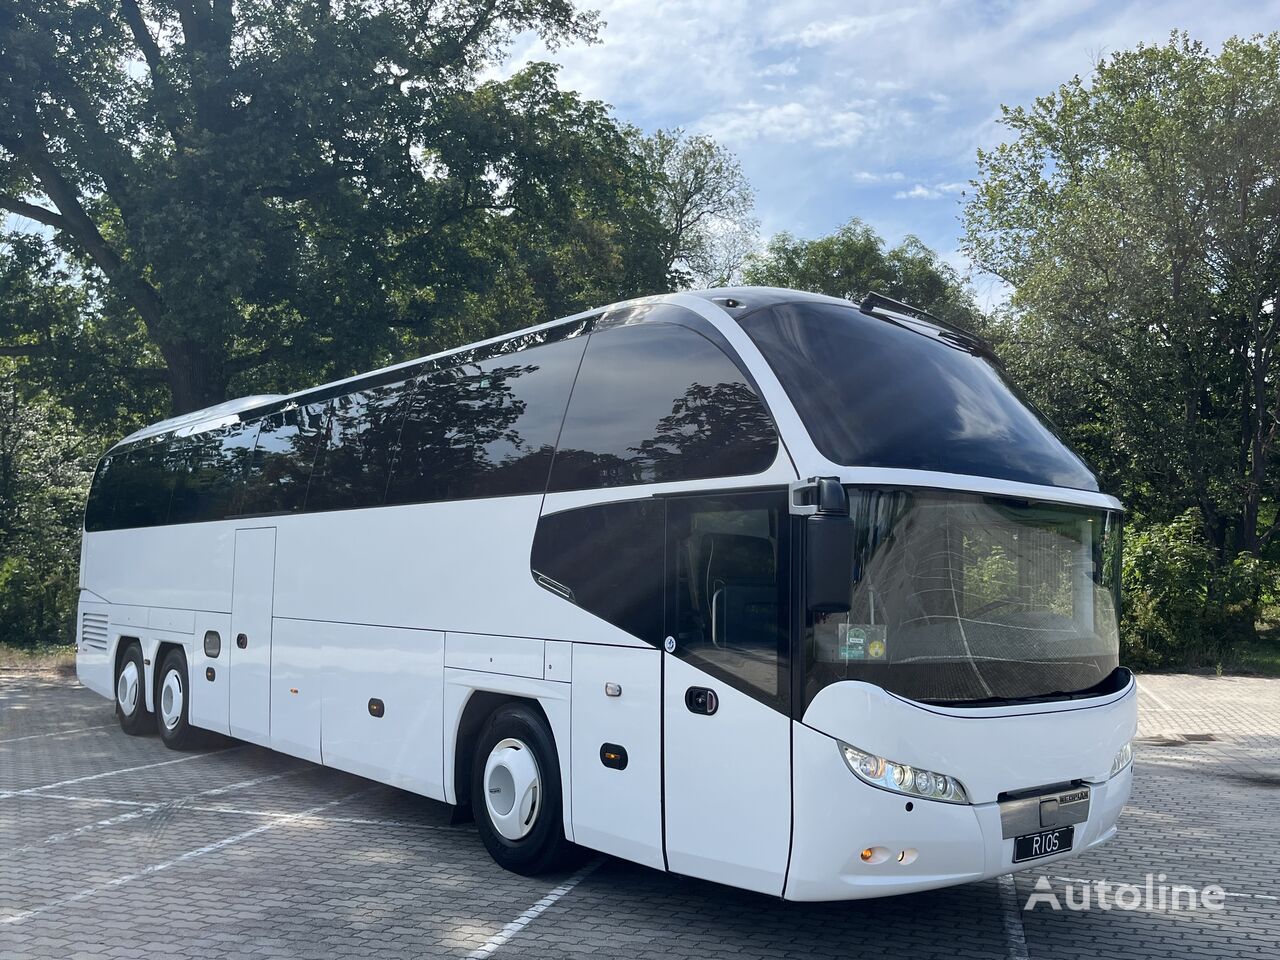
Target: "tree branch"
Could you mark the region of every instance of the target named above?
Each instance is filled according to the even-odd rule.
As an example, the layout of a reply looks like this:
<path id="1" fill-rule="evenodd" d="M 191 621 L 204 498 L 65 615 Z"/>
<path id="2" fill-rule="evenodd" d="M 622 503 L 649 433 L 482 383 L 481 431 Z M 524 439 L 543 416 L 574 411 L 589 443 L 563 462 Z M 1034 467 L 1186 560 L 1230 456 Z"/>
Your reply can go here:
<path id="1" fill-rule="evenodd" d="M 79 201 L 75 187 L 62 175 L 45 148 L 42 136 L 15 136 L 0 130 L 0 145 L 24 162 L 39 181 L 61 216 L 55 226 L 76 241 L 107 277 L 116 283 L 151 329 L 162 320 L 165 312 L 163 301 L 154 287 L 132 269 L 102 235 Z"/>
<path id="2" fill-rule="evenodd" d="M 154 84 L 157 80 L 162 63 L 162 57 L 160 48 L 148 29 L 136 0 L 121 0 L 121 12 L 132 34 L 146 61 Z"/>
<path id="3" fill-rule="evenodd" d="M 61 215 L 54 211 L 38 205 L 29 203 L 11 195 L 0 193 L 0 209 L 4 209 L 18 215 L 57 229 L 65 229 L 65 220 Z"/>

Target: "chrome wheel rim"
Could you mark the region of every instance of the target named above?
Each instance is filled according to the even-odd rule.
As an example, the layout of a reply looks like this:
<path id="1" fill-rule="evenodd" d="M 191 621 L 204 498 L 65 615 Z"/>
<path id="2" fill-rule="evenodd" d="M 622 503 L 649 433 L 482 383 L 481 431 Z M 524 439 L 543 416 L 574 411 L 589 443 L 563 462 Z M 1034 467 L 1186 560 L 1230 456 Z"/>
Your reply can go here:
<path id="1" fill-rule="evenodd" d="M 175 669 L 171 669 L 166 674 L 163 681 L 160 698 L 160 713 L 166 728 L 171 730 L 175 728 L 181 719 L 184 701 L 184 695 L 180 673 Z"/>
<path id="2" fill-rule="evenodd" d="M 537 763 L 528 746 L 518 739 L 505 738 L 493 747 L 486 763 L 483 781 L 487 811 L 494 829 L 507 840 L 518 841 L 526 837 L 535 826 L 541 807 L 542 784 Z"/>
<path id="3" fill-rule="evenodd" d="M 132 716 L 137 708 L 140 687 L 139 678 L 139 672 L 135 661 L 129 660 L 123 666 L 117 679 L 116 696 L 119 707 L 125 716 Z"/>

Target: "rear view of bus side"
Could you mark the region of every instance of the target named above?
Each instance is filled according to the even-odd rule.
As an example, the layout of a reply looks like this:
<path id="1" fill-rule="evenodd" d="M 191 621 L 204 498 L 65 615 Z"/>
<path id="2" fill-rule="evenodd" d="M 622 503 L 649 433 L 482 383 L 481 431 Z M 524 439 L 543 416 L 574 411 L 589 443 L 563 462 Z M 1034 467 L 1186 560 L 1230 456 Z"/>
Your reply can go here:
<path id="1" fill-rule="evenodd" d="M 248 398 L 153 425 L 116 444 L 99 463 L 85 515 L 77 660 L 83 684 L 114 701 L 123 728 L 183 749 L 210 730 L 472 810 L 484 845 L 501 865 L 528 874 L 558 867 L 575 844 L 666 870 L 802 901 L 877 896 L 967 882 L 1070 856 L 1111 838 L 1129 791 L 1137 689 L 1118 659 L 1119 504 L 1012 389 L 981 340 L 881 297 L 855 304 L 784 289 L 741 288 L 636 300 L 293 395 Z"/>

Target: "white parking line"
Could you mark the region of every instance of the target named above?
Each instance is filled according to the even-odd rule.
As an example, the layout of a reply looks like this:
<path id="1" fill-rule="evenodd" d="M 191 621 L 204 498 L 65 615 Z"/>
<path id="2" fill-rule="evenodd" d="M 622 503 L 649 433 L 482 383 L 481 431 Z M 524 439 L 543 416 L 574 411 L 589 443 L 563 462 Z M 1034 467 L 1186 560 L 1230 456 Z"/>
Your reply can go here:
<path id="1" fill-rule="evenodd" d="M 563 883 L 527 909 L 518 917 L 504 926 L 502 930 L 491 937 L 482 945 L 468 954 L 467 960 L 483 960 L 491 955 L 514 937 L 530 923 L 556 902 L 567 894 L 591 873 L 599 867 L 603 861 L 598 859 L 579 870 Z"/>
<path id="2" fill-rule="evenodd" d="M 62 730 L 5 739 L 0 740 L 0 745 L 25 741 L 29 740 L 49 737 L 66 736 L 116 726 L 115 722 L 80 728 L 74 728 L 70 730 Z"/>
<path id="3" fill-rule="evenodd" d="M 1139 682 L 1138 688 L 1140 693 L 1144 694 L 1150 699 L 1162 710 L 1169 711 L 1173 709 L 1151 690 L 1145 683 Z"/>
<path id="4" fill-rule="evenodd" d="M 301 768 L 283 773 L 259 777 L 237 783 L 202 791 L 185 797 L 164 801 L 137 804 L 137 809 L 76 828 L 51 835 L 39 841 L 17 848 L 0 852 L 0 860 L 38 850 L 42 847 L 78 837 L 95 831 L 156 814 L 160 811 L 188 805 L 190 801 L 200 797 L 221 795 L 238 789 L 244 789 L 285 778 L 301 772 Z"/>
<path id="5" fill-rule="evenodd" d="M 0 925 L 12 925 L 57 908 L 81 901 L 100 893 L 155 874 L 196 858 L 222 849 L 259 835 L 283 825 L 303 819 L 320 811 L 348 801 L 369 791 L 369 787 L 299 812 L 279 817 L 256 827 L 189 851 L 162 863 L 150 865 L 142 870 L 121 876 L 36 907 L 0 918 Z"/>
<path id="6" fill-rule="evenodd" d="M 210 756 L 220 753 L 243 749 L 243 745 L 208 753 L 194 754 L 159 762 L 115 770 L 18 790 L 0 791 L 0 800 L 16 796 L 30 795 L 38 792 L 123 774 L 185 762 Z"/>
<path id="7" fill-rule="evenodd" d="M 1004 874 L 997 879 L 1002 911 L 1002 919 L 1005 932 L 1009 960 L 1029 960 L 1029 955 L 1015 880 L 1012 874 Z"/>
<path id="8" fill-rule="evenodd" d="M 475 831 L 474 827 L 455 826 L 378 818 L 317 816 L 302 817 L 308 821 L 345 824 L 430 829 L 447 829 L 451 831 Z M 272 818 L 292 815 L 280 810 L 259 810 L 219 805 L 196 804 L 183 802 L 183 809 L 191 811 L 243 816 L 267 817 Z M 112 805 L 151 809 L 159 805 L 152 802 L 55 794 L 41 794 L 41 798 L 91 804 Z"/>

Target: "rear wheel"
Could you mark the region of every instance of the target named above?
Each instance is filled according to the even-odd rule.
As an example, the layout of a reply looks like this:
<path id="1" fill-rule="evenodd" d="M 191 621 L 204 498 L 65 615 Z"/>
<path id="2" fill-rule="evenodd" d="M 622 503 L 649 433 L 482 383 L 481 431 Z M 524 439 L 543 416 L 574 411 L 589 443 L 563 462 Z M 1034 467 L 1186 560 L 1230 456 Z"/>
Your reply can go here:
<path id="1" fill-rule="evenodd" d="M 188 723 L 189 699 L 188 673 L 185 652 L 180 648 L 174 648 L 167 653 L 162 662 L 156 697 L 156 710 L 157 726 L 165 745 L 172 749 L 187 749 L 198 745 L 198 731 Z"/>
<path id="2" fill-rule="evenodd" d="M 573 849 L 564 836 L 560 772 L 554 738 L 539 712 L 526 704 L 508 704 L 495 711 L 481 732 L 473 760 L 471 799 L 474 818 L 485 846 L 499 865 L 518 874 L 535 875 L 565 866 Z"/>
<path id="3" fill-rule="evenodd" d="M 145 703 L 145 672 L 143 659 L 139 644 L 130 641 L 117 666 L 116 683 L 116 713 L 122 730 L 129 735 L 138 736 L 150 731 L 150 715 Z"/>

